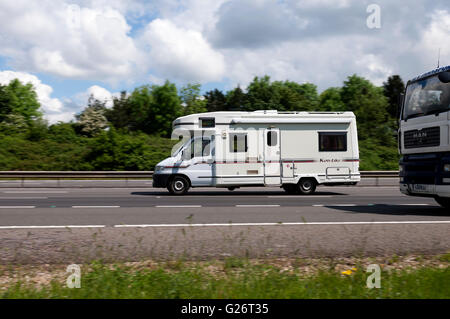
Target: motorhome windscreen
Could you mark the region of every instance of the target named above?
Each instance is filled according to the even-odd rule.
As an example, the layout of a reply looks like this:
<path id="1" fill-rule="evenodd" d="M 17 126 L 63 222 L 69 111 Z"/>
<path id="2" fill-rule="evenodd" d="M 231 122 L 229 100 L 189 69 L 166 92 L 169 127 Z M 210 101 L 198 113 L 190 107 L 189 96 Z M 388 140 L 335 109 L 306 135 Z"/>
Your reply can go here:
<path id="1" fill-rule="evenodd" d="M 407 86 L 403 112 L 403 120 L 406 120 L 410 118 L 445 112 L 450 110 L 450 83 L 442 83 L 437 75 L 411 83 Z"/>
<path id="2" fill-rule="evenodd" d="M 203 138 L 205 137 L 201 138 L 195 138 L 191 144 L 191 154 L 193 154 L 192 158 L 193 157 L 200 157 L 209 156 L 211 152 L 211 147 L 210 149 L 211 140 L 208 138 Z"/>
<path id="3" fill-rule="evenodd" d="M 347 132 L 319 132 L 319 152 L 343 152 L 347 151 Z"/>

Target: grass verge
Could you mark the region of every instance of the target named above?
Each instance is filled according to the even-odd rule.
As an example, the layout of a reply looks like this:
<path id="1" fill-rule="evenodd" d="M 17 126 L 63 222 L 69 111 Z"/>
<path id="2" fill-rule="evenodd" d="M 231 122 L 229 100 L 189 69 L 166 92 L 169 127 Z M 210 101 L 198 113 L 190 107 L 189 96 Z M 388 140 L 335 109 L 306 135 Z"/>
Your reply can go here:
<path id="1" fill-rule="evenodd" d="M 0 291 L 1 298 L 132 298 L 159 298 L 163 299 L 178 298 L 273 298 L 278 299 L 303 298 L 450 298 L 450 270 L 446 260 L 439 267 L 431 265 L 418 267 L 409 267 L 391 268 L 381 265 L 381 288 L 368 289 L 366 283 L 369 275 L 364 264 L 357 264 L 338 269 L 335 263 L 328 261 L 313 271 L 305 271 L 304 260 L 295 260 L 290 263 L 293 267 L 261 261 L 257 262 L 234 258 L 223 261 L 205 262 L 185 262 L 181 261 L 142 265 L 130 264 L 109 265 L 98 263 L 82 266 L 81 288 L 67 288 L 65 280 L 69 273 L 42 285 L 34 285 L 21 278 Z"/>

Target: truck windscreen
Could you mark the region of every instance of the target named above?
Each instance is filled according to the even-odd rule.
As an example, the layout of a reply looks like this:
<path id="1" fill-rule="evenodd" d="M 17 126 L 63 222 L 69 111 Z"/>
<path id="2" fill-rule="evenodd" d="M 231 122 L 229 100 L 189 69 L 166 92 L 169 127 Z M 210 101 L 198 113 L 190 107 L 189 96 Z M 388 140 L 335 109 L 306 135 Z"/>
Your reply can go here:
<path id="1" fill-rule="evenodd" d="M 445 112 L 450 110 L 450 83 L 444 83 L 440 81 L 437 75 L 408 84 L 406 91 L 402 120 L 406 120 L 410 118 Z"/>

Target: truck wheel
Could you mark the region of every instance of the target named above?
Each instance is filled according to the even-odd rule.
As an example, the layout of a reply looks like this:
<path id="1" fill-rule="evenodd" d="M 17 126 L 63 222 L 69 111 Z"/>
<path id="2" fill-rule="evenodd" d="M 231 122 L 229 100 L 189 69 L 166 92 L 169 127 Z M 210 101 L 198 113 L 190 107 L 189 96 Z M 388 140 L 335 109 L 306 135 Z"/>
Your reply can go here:
<path id="1" fill-rule="evenodd" d="M 316 182 L 314 179 L 310 178 L 304 178 L 299 181 L 298 186 L 300 193 L 304 195 L 308 195 L 314 193 L 316 189 Z"/>
<path id="2" fill-rule="evenodd" d="M 450 198 L 436 197 L 435 199 L 437 203 L 441 205 L 443 207 L 448 209 L 449 207 L 450 209 Z"/>
<path id="3" fill-rule="evenodd" d="M 233 191 L 237 188 L 235 187 L 228 187 L 227 189 L 230 191 Z"/>
<path id="4" fill-rule="evenodd" d="M 298 185 L 294 184 L 286 184 L 282 186 L 283 190 L 288 194 L 293 195 L 299 194 L 299 189 Z"/>
<path id="5" fill-rule="evenodd" d="M 171 179 L 167 188 L 169 192 L 173 195 L 185 195 L 190 187 L 189 181 L 184 177 L 182 176 L 175 176 L 175 177 Z"/>

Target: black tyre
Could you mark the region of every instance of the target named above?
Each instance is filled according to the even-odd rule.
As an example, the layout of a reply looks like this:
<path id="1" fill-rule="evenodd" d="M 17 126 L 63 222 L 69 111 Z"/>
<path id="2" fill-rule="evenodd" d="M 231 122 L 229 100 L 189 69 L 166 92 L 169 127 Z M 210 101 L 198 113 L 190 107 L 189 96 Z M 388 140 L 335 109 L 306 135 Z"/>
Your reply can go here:
<path id="1" fill-rule="evenodd" d="M 282 186 L 283 190 L 288 194 L 293 195 L 299 194 L 299 189 L 298 185 L 294 184 L 286 184 Z"/>
<path id="2" fill-rule="evenodd" d="M 235 187 L 228 187 L 227 189 L 230 191 L 233 191 L 237 188 Z"/>
<path id="3" fill-rule="evenodd" d="M 298 186 L 299 192 L 304 195 L 307 195 L 312 194 L 315 192 L 316 188 L 316 182 L 314 179 L 310 178 L 304 178 L 299 181 Z"/>
<path id="4" fill-rule="evenodd" d="M 435 199 L 438 204 L 445 208 L 450 209 L 450 198 L 436 197 Z"/>
<path id="5" fill-rule="evenodd" d="M 175 176 L 175 177 L 171 179 L 167 188 L 169 192 L 173 195 L 182 195 L 186 194 L 190 187 L 190 185 L 188 179 L 182 176 Z"/>

